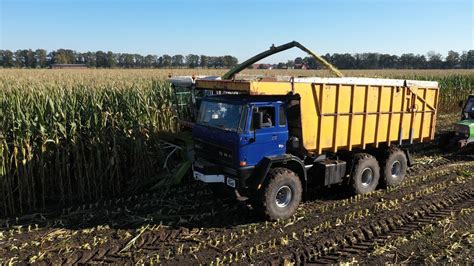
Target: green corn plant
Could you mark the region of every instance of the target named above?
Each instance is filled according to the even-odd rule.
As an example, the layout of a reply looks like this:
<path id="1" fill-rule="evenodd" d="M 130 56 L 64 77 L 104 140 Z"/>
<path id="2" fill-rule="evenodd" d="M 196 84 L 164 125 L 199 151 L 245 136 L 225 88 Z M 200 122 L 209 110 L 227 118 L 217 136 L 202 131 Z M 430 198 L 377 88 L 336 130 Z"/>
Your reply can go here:
<path id="1" fill-rule="evenodd" d="M 71 204 L 126 193 L 128 188 L 137 186 L 154 179 L 158 181 L 161 175 L 160 162 L 163 156 L 157 138 L 157 132 L 163 130 L 170 131 L 174 129 L 174 124 L 171 103 L 172 92 L 169 84 L 162 78 L 110 72 L 69 72 L 65 71 L 53 72 L 34 70 L 1 70 L 0 83 L 0 178 L 4 181 L 0 183 L 0 216 L 9 215 L 44 208 L 51 204 Z"/>

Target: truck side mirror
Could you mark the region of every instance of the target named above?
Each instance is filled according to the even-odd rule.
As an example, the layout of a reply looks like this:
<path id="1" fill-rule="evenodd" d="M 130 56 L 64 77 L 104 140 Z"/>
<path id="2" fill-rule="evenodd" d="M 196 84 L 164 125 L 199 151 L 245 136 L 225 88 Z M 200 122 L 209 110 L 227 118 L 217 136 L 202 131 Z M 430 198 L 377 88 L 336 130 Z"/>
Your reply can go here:
<path id="1" fill-rule="evenodd" d="M 461 109 L 463 107 L 464 103 L 462 100 L 460 101 L 459 101 L 458 105 Z"/>
<path id="2" fill-rule="evenodd" d="M 262 127 L 263 121 L 263 113 L 261 112 L 253 112 L 252 115 L 252 121 L 254 129 L 254 130 L 263 128 Z"/>

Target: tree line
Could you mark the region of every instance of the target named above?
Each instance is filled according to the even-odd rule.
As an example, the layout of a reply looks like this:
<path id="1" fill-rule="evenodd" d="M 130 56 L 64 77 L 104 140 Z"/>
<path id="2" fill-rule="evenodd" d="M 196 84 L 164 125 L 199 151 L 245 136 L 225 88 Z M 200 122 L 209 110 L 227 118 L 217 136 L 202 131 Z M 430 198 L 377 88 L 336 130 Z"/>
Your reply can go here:
<path id="1" fill-rule="evenodd" d="M 22 49 L 14 52 L 9 50 L 0 50 L 0 67 L 9 68 L 48 68 L 55 64 L 82 64 L 92 68 L 194 68 L 198 67 L 207 68 L 230 68 L 238 64 L 237 58 L 229 55 L 221 56 L 213 56 L 189 54 L 190 55 L 164 55 L 160 56 L 154 55 L 148 55 L 144 56 L 139 54 L 104 52 L 105 51 L 89 52 L 83 53 L 68 49 L 60 49 L 52 51 L 48 53 L 45 49 Z"/>
<path id="2" fill-rule="evenodd" d="M 375 53 L 363 53 L 351 54 L 347 53 L 341 54 L 337 53 L 324 55 L 323 58 L 335 66 L 340 69 L 441 69 L 462 68 L 467 69 L 474 68 L 474 50 L 464 51 L 461 54 L 451 50 L 445 58 L 440 54 L 432 51 L 424 55 L 410 53 L 406 53 L 399 56 L 395 55 Z M 290 60 L 285 63 L 280 63 L 271 66 L 274 68 L 300 68 L 303 66 L 309 69 L 315 69 L 320 68 L 316 60 L 312 57 L 298 57 L 294 60 Z"/>
<path id="3" fill-rule="evenodd" d="M 0 50 L 0 67 L 7 68 L 48 68 L 55 64 L 84 64 L 88 67 L 95 68 L 218 68 L 230 68 L 238 64 L 237 58 L 231 55 L 219 56 L 211 56 L 191 54 L 187 55 L 148 55 L 144 56 L 139 54 L 105 52 L 101 51 L 93 52 L 78 52 L 68 49 L 60 49 L 48 52 L 44 49 L 22 49 L 17 51 L 5 50 Z M 409 53 L 398 55 L 375 53 L 360 53 L 354 54 L 346 53 L 342 54 L 338 53 L 323 55 L 325 59 L 340 69 L 427 69 L 474 68 L 474 50 L 459 52 L 449 51 L 447 57 L 435 52 L 429 52 L 425 55 Z M 279 69 L 292 68 L 316 69 L 321 68 L 313 57 L 298 57 L 293 60 L 276 64 L 260 64 L 260 68 L 275 68 Z"/>

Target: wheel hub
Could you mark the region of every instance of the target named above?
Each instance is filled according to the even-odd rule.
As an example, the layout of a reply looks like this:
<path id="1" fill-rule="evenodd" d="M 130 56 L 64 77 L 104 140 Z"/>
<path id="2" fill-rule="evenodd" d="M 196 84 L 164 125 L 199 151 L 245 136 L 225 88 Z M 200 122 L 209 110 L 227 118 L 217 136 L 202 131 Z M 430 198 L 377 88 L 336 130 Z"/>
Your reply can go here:
<path id="1" fill-rule="evenodd" d="M 287 206 L 288 206 L 291 201 L 292 197 L 292 191 L 290 187 L 285 185 L 285 186 L 280 187 L 276 194 L 276 197 L 275 202 L 278 207 L 283 208 Z"/>
<path id="2" fill-rule="evenodd" d="M 402 170 L 401 163 L 398 161 L 396 161 L 392 163 L 391 170 L 391 174 L 392 178 L 399 178 L 401 174 L 401 168 Z"/>
<path id="3" fill-rule="evenodd" d="M 368 186 L 372 183 L 373 177 L 373 171 L 372 169 L 367 167 L 362 172 L 361 182 L 363 186 L 367 187 Z"/>

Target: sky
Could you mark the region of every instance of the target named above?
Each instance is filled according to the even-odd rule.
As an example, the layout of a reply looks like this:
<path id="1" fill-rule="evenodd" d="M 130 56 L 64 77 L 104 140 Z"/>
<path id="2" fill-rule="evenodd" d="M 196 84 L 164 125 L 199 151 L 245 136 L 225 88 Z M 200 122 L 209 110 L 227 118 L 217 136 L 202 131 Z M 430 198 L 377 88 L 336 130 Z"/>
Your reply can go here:
<path id="1" fill-rule="evenodd" d="M 60 48 L 72 49 L 80 52 L 101 50 L 122 53 L 132 53 L 161 55 L 166 54 L 172 55 L 177 54 L 234 55 L 241 61 L 269 48 L 272 44 L 279 45 L 294 40 L 298 41 L 318 54 L 376 52 L 400 55 L 406 53 L 425 54 L 430 50 L 446 55 L 449 50 L 461 51 L 473 49 L 474 39 L 474 0 L 328 0 L 324 1 L 296 0 L 219 0 L 162 0 L 101 0 L 0 0 L 0 49 L 33 49 L 42 48 L 49 51 Z M 265 60 L 269 64 L 305 55 L 303 51 L 290 50 Z"/>

